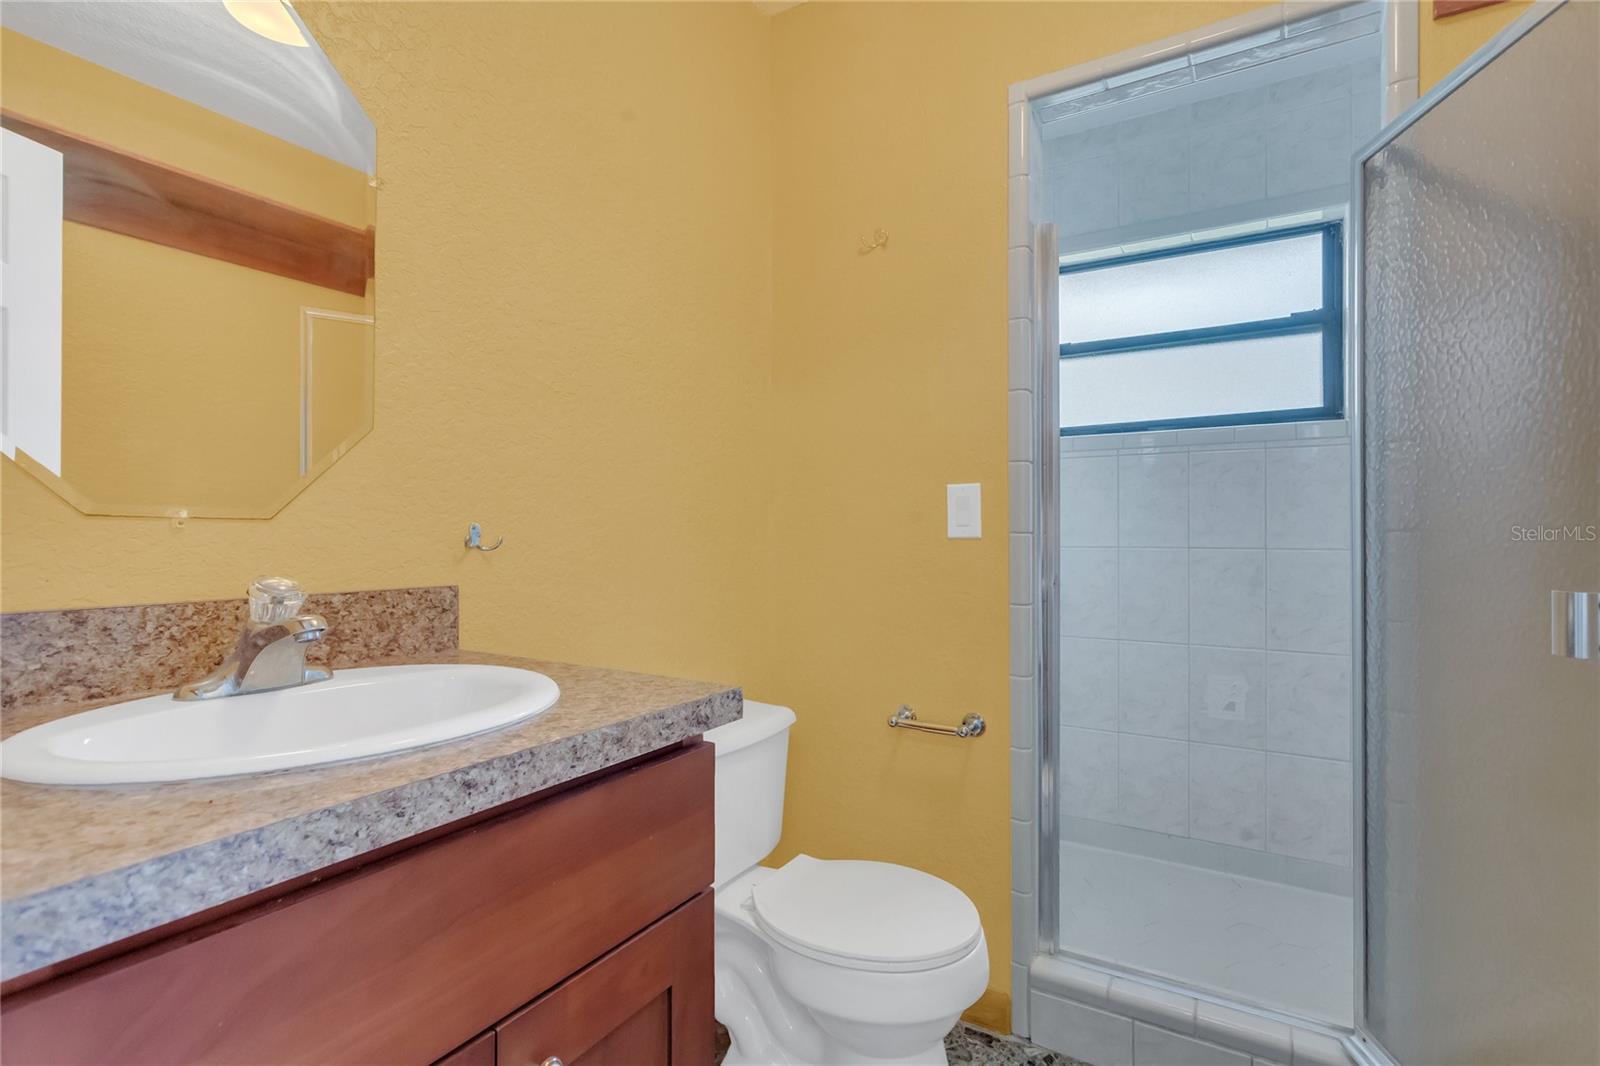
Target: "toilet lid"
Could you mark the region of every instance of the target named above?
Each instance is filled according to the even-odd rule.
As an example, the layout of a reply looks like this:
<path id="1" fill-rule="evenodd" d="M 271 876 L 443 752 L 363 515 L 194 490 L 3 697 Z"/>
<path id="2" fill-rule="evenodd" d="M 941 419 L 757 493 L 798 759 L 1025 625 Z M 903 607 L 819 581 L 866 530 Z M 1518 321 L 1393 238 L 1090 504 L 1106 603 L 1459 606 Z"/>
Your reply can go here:
<path id="1" fill-rule="evenodd" d="M 888 971 L 925 970 L 957 961 L 969 953 L 982 936 L 978 912 L 966 895 L 949 883 L 919 870 L 882 862 L 847 860 L 823 861 L 803 854 L 754 886 L 752 893 L 753 913 L 760 927 L 773 938 L 801 954 L 848 968 Z"/>

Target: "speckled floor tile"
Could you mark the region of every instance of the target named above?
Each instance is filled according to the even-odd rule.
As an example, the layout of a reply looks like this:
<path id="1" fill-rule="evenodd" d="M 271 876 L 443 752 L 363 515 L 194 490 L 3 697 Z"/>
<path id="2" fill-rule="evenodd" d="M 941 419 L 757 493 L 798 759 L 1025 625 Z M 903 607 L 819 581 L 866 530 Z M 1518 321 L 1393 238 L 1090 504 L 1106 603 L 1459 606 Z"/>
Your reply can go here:
<path id="1" fill-rule="evenodd" d="M 1001 1036 L 963 1023 L 956 1026 L 947 1036 L 945 1042 L 947 1055 L 951 1066 L 1069 1066 L 1087 1066 L 1078 1060 L 1061 1053 L 1047 1050 L 1010 1036 Z"/>
<path id="2" fill-rule="evenodd" d="M 1032 1045 L 1013 1037 L 1005 1037 L 961 1023 L 952 1029 L 945 1039 L 946 1052 L 951 1066 L 1088 1066 L 1068 1056 Z M 729 1047 L 726 1028 L 717 1024 L 714 1063 L 721 1064 Z"/>

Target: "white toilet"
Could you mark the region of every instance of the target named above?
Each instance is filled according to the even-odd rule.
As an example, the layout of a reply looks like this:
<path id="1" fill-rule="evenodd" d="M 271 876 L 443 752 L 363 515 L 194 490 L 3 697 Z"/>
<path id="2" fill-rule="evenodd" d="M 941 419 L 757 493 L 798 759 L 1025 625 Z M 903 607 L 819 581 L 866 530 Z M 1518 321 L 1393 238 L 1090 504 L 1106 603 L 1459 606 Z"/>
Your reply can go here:
<path id="1" fill-rule="evenodd" d="M 745 701 L 743 719 L 707 732 L 716 749 L 715 814 L 715 1015 L 732 1037 L 726 1066 L 847 1066 L 882 1063 L 947 1066 L 942 1037 L 986 988 L 989 967 L 986 944 L 976 908 L 960 889 L 919 870 L 881 862 L 817 859 L 802 855 L 778 869 L 756 865 L 775 847 L 780 835 L 789 729 L 796 716 L 787 708 Z"/>

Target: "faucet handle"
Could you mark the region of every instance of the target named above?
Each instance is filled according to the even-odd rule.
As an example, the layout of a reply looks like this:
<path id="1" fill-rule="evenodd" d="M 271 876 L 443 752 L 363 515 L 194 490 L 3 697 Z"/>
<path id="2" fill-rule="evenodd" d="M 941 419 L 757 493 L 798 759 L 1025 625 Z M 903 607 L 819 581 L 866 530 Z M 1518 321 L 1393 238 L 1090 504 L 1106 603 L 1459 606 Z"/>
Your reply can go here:
<path id="1" fill-rule="evenodd" d="M 295 617 L 300 613 L 305 601 L 305 593 L 294 579 L 282 577 L 260 577 L 251 583 L 248 592 L 250 618 L 253 623 L 264 624 L 280 623 Z"/>

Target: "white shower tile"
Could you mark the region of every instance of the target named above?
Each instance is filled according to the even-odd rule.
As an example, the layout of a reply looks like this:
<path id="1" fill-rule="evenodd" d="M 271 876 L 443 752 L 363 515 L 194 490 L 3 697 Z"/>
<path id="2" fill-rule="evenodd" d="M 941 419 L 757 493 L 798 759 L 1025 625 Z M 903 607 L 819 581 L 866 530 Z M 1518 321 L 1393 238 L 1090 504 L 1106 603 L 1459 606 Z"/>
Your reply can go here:
<path id="1" fill-rule="evenodd" d="M 1037 719 L 1039 698 L 1037 679 L 1031 676 L 1012 676 L 1009 681 L 1010 690 L 1011 740 L 1014 747 L 1035 748 L 1036 735 L 1040 732 Z"/>
<path id="2" fill-rule="evenodd" d="M 1347 1055 L 1341 1042 L 1330 1036 L 1295 1027 L 1293 1031 L 1291 1066 L 1352 1066 L 1353 1060 Z"/>
<path id="3" fill-rule="evenodd" d="M 1118 693 L 1117 642 L 1111 640 L 1065 637 L 1061 641 L 1061 711 L 1063 723 L 1071 726 L 1112 731 L 1117 730 L 1118 714 Z"/>
<path id="4" fill-rule="evenodd" d="M 1349 436 L 1348 422 L 1345 418 L 1319 421 L 1298 423 L 1295 427 L 1296 431 L 1295 436 L 1302 441 L 1311 441 L 1325 439 L 1345 438 Z"/>
<path id="5" fill-rule="evenodd" d="M 1238 442 L 1256 442 L 1293 440 L 1296 435 L 1296 425 L 1285 423 L 1275 423 L 1236 427 L 1234 431 L 1234 440 Z"/>
<path id="6" fill-rule="evenodd" d="M 1140 1066 L 1250 1066 L 1249 1056 L 1210 1043 L 1204 1042 L 1141 1023 L 1135 1023 L 1134 1030 L 1135 1062 Z"/>
<path id="7" fill-rule="evenodd" d="M 1069 547 L 1114 547 L 1118 542 L 1118 457 L 1114 455 L 1098 456 L 1074 456 L 1069 454 L 1060 460 L 1061 480 L 1060 507 L 1062 545 Z"/>
<path id="8" fill-rule="evenodd" d="M 1113 228 L 1117 225 L 1119 192 L 1117 162 L 1115 156 L 1103 155 L 1098 157 L 1073 158 L 1066 165 L 1047 171 L 1047 188 L 1053 213 L 1064 234 L 1071 235 Z"/>
<path id="9" fill-rule="evenodd" d="M 1119 545 L 1125 547 L 1182 547 L 1187 545 L 1188 527 L 1188 454 L 1180 452 L 1124 454 L 1119 458 L 1118 483 Z"/>
<path id="10" fill-rule="evenodd" d="M 1123 734 L 1118 737 L 1117 818 L 1122 824 L 1174 835 L 1182 835 L 1187 831 L 1188 773 L 1188 745 L 1180 741 Z"/>
<path id="11" fill-rule="evenodd" d="M 1247 120 L 1258 124 L 1269 104 L 1268 87 L 1261 87 L 1238 91 L 1195 102 L 1188 107 L 1192 126 L 1214 128 Z"/>
<path id="12" fill-rule="evenodd" d="M 1117 157 L 1118 203 L 1118 223 L 1125 226 L 1185 214 L 1189 208 L 1189 166 L 1187 144 L 1181 127 L 1175 141 L 1162 139 L 1143 141 L 1120 150 Z M 1142 120 L 1123 124 L 1130 127 Z"/>
<path id="13" fill-rule="evenodd" d="M 1134 1066 L 1132 1029 L 1133 1023 L 1130 1019 L 1034 991 L 1030 995 L 1031 1039 L 1041 1045 L 1093 1066 Z"/>
<path id="14" fill-rule="evenodd" d="M 1387 85 L 1384 92 L 1383 114 L 1385 122 L 1392 121 L 1418 100 L 1420 93 L 1418 78 L 1406 78 Z"/>
<path id="15" fill-rule="evenodd" d="M 1036 355 L 1033 343 L 1033 323 L 1028 319 L 1011 319 L 1009 323 L 1009 389 L 1014 390 L 1032 390 L 1036 388 L 1034 374 Z"/>
<path id="16" fill-rule="evenodd" d="M 1031 242 L 1031 222 L 1029 216 L 1031 193 L 1029 176 L 1019 175 L 1009 178 L 1008 199 L 1008 239 L 1010 247 L 1028 247 Z"/>
<path id="17" fill-rule="evenodd" d="M 1264 199 L 1266 185 L 1266 132 L 1254 118 L 1242 121 L 1190 129 L 1190 183 L 1191 211 L 1211 210 Z"/>
<path id="18" fill-rule="evenodd" d="M 1122 639 L 1164 642 L 1182 642 L 1188 640 L 1188 559 L 1185 549 L 1179 548 L 1120 549 L 1118 554 L 1119 620 L 1118 631 Z"/>
<path id="19" fill-rule="evenodd" d="M 1190 549 L 1189 638 L 1196 643 L 1237 647 L 1262 647 L 1264 643 L 1266 586 L 1267 580 L 1265 553 L 1260 549 Z"/>
<path id="20" fill-rule="evenodd" d="M 1266 453 L 1266 531 L 1268 547 L 1307 549 L 1347 549 L 1351 538 L 1351 512 L 1350 447 L 1345 443 L 1272 449 Z"/>
<path id="21" fill-rule="evenodd" d="M 1260 751 L 1193 743 L 1190 750 L 1189 835 L 1195 838 L 1261 850 L 1265 841 L 1265 754 Z"/>
<path id="22" fill-rule="evenodd" d="M 1036 612 L 1033 604 L 1019 605 L 1014 604 L 1009 607 L 1010 626 L 1009 630 L 1011 655 L 1010 666 L 1011 676 L 1022 677 L 1029 676 L 1036 671 L 1034 636 L 1036 630 Z"/>
<path id="23" fill-rule="evenodd" d="M 1029 105 L 1024 101 L 1014 101 L 1009 104 L 1008 113 L 1008 174 L 1013 177 L 1028 174 L 1035 161 L 1031 156 L 1028 129 L 1031 119 L 1028 113 Z"/>
<path id="24" fill-rule="evenodd" d="M 1117 820 L 1118 754 L 1117 746 L 1118 736 L 1114 733 L 1068 727 L 1061 729 L 1061 794 L 1062 810 L 1065 815 L 1110 822 Z"/>
<path id="25" fill-rule="evenodd" d="M 1010 750 L 1011 772 L 1011 817 L 1016 820 L 1031 821 L 1036 817 L 1037 798 L 1039 793 L 1038 784 L 1038 769 L 1036 753 L 1032 748 L 1014 748 Z"/>
<path id="26" fill-rule="evenodd" d="M 1272 651 L 1267 654 L 1267 748 L 1271 751 L 1336 759 L 1350 759 L 1351 747 L 1352 671 L 1349 656 Z"/>
<path id="27" fill-rule="evenodd" d="M 1011 841 L 1012 885 L 1022 884 L 1031 885 L 1036 883 L 1037 835 L 1037 823 L 1012 819 L 1010 823 Z"/>
<path id="28" fill-rule="evenodd" d="M 1039 441 L 1035 429 L 1035 396 L 1031 391 L 1013 390 L 1008 393 L 1008 441 L 1009 459 L 1013 461 L 1037 461 L 1039 454 Z"/>
<path id="29" fill-rule="evenodd" d="M 1269 197 L 1277 197 L 1329 188 L 1347 180 L 1350 155 L 1353 151 L 1351 114 L 1348 101 L 1341 98 L 1313 104 L 1282 114 L 1269 133 L 1267 168 L 1267 192 Z"/>
<path id="30" fill-rule="evenodd" d="M 1266 759 L 1267 847 L 1272 852 L 1335 865 L 1349 865 L 1351 854 L 1351 763 L 1270 753 Z"/>
<path id="31" fill-rule="evenodd" d="M 1034 307 L 1033 252 L 1028 248 L 1010 248 L 1009 253 L 1008 287 L 1009 293 L 1008 318 L 1032 318 Z"/>
<path id="32" fill-rule="evenodd" d="M 1118 645 L 1119 669 L 1118 691 L 1119 727 L 1122 732 L 1164 737 L 1183 740 L 1188 738 L 1188 649 L 1183 644 L 1164 644 L 1121 641 Z"/>
<path id="33" fill-rule="evenodd" d="M 1037 593 L 1037 582 L 1034 576 L 1033 533 L 1010 533 L 1008 537 L 1008 578 L 1010 603 L 1021 604 L 1032 602 Z"/>
<path id="34" fill-rule="evenodd" d="M 1189 543 L 1191 547 L 1260 548 L 1264 546 L 1265 454 L 1262 447 L 1191 452 L 1189 467 Z"/>
<path id="35" fill-rule="evenodd" d="M 1233 1008 L 1202 1001 L 1197 1005 L 1196 1020 L 1196 1031 L 1199 1036 L 1215 1039 L 1228 1045 L 1249 1051 L 1252 1055 L 1269 1056 L 1278 1061 L 1287 1062 L 1291 1053 L 1291 1028 L 1286 1024 Z"/>
<path id="36" fill-rule="evenodd" d="M 1340 65 L 1277 80 L 1268 87 L 1268 99 L 1278 106 L 1292 108 L 1331 101 L 1346 99 L 1350 90 L 1350 71 L 1348 66 Z"/>
<path id="37" fill-rule="evenodd" d="M 1064 636 L 1115 638 L 1118 630 L 1118 554 L 1115 548 L 1064 548 L 1061 553 L 1061 629 Z"/>
<path id="38" fill-rule="evenodd" d="M 1311 550 L 1268 550 L 1267 555 L 1267 646 L 1274 649 L 1348 655 L 1351 644 L 1352 591 L 1350 583 L 1350 553 L 1346 551 Z"/>
<path id="39" fill-rule="evenodd" d="M 1189 737 L 1192 741 L 1260 749 L 1264 746 L 1266 713 L 1265 652 L 1258 650 L 1195 646 L 1190 648 Z"/>
<path id="40" fill-rule="evenodd" d="M 1034 528 L 1033 499 L 1033 482 L 1035 467 L 1034 463 L 1013 461 L 1008 463 L 1008 497 L 1009 527 L 1011 532 L 1032 532 Z"/>
<path id="41" fill-rule="evenodd" d="M 1228 444 L 1233 442 L 1233 429 L 1229 427 L 1181 429 L 1164 431 L 1168 444 L 1188 447 L 1206 445 Z"/>
<path id="42" fill-rule="evenodd" d="M 1108 989 L 1108 1001 L 1111 1007 L 1123 1014 L 1187 1033 L 1193 1031 L 1193 1016 L 1196 1002 L 1192 997 L 1153 985 L 1145 981 L 1126 977 L 1113 976 Z"/>
<path id="43" fill-rule="evenodd" d="M 1017 962 L 1012 962 L 1011 988 L 1013 995 L 1011 1006 L 1011 1023 L 1013 1032 L 1024 1033 L 1029 1032 L 1031 1027 L 1029 1018 L 1028 1007 L 1030 997 L 1028 993 L 1030 976 L 1027 965 Z M 1013 892 L 1013 913 L 1023 904 L 1016 902 L 1024 897 L 1020 894 Z M 1026 897 L 1030 905 L 1032 897 Z"/>

